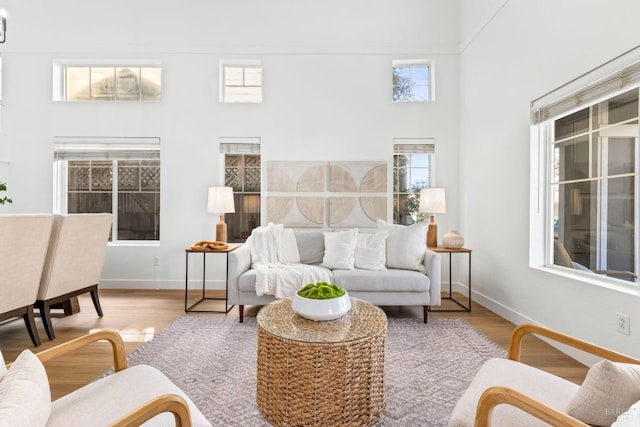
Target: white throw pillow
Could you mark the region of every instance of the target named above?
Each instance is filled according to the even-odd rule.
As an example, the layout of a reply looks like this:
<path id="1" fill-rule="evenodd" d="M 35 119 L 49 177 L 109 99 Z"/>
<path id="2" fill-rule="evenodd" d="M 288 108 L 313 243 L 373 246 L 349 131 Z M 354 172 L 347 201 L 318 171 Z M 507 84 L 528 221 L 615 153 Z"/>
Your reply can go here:
<path id="1" fill-rule="evenodd" d="M 10 367 L 0 382 L 0 426 L 28 427 L 46 426 L 51 410 L 51 399 L 48 378 L 44 367 L 38 358 L 29 350 L 24 350 Z"/>
<path id="2" fill-rule="evenodd" d="M 388 232 L 388 236 L 386 240 L 386 267 L 400 269 L 415 270 L 425 273 L 426 269 L 423 263 L 424 256 L 426 251 L 426 238 L 427 222 L 420 222 L 407 226 L 393 224 L 387 223 L 382 220 L 377 220 L 379 230 Z"/>
<path id="3" fill-rule="evenodd" d="M 334 232 L 324 232 L 325 251 L 321 265 L 330 269 L 341 269 L 350 270 L 354 269 L 354 257 L 358 231 L 357 228 L 344 231 Z"/>
<path id="4" fill-rule="evenodd" d="M 354 259 L 354 264 L 355 268 L 371 270 L 386 270 L 385 261 L 386 263 L 386 239 L 388 235 L 388 231 L 380 231 L 374 234 L 358 233 Z"/>
<path id="5" fill-rule="evenodd" d="M 567 413 L 585 423 L 598 426 L 610 426 L 621 412 L 626 411 L 631 405 L 640 400 L 640 365 L 611 362 L 607 360 L 602 360 L 591 367 L 578 391 L 567 406 Z"/>

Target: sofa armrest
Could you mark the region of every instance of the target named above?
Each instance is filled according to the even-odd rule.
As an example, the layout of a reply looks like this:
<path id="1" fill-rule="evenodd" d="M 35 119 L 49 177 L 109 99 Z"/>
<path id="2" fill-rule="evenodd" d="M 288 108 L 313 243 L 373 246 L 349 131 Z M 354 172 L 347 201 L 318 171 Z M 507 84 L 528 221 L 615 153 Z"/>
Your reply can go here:
<path id="1" fill-rule="evenodd" d="M 233 251 L 228 253 L 228 268 L 227 275 L 228 293 L 227 297 L 230 304 L 240 304 L 239 295 L 239 278 L 242 274 L 250 269 L 251 265 L 251 253 L 250 248 L 246 243 Z"/>
<path id="2" fill-rule="evenodd" d="M 441 257 L 439 253 L 427 249 L 423 261 L 423 263 L 426 269 L 426 274 L 430 280 L 430 306 L 437 306 L 441 305 Z"/>

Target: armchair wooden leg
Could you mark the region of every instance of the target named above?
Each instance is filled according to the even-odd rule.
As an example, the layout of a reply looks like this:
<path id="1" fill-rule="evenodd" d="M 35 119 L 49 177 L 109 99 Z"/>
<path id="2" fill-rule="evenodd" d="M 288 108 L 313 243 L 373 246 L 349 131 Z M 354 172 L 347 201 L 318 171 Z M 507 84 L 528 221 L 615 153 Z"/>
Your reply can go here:
<path id="1" fill-rule="evenodd" d="M 34 315 L 34 309 L 33 305 L 29 305 L 31 306 L 27 306 L 27 311 L 23 314 L 23 318 L 28 332 L 33 344 L 37 347 L 41 345 L 41 341 L 38 334 L 36 327 Z"/>
<path id="2" fill-rule="evenodd" d="M 429 306 L 423 306 L 423 320 L 425 324 L 428 323 L 428 311 Z"/>
<path id="3" fill-rule="evenodd" d="M 46 332 L 49 339 L 52 340 L 55 338 L 55 334 L 53 330 L 51 315 L 51 304 L 47 301 L 38 301 L 37 304 L 40 312 L 40 316 L 44 326 Z"/>
<path id="4" fill-rule="evenodd" d="M 242 323 L 243 323 L 244 319 L 244 305 L 238 305 L 239 313 L 239 322 Z"/>
<path id="5" fill-rule="evenodd" d="M 97 285 L 95 287 L 90 290 L 90 295 L 94 306 L 99 317 L 103 317 L 103 312 L 100 304 L 98 292 Z"/>

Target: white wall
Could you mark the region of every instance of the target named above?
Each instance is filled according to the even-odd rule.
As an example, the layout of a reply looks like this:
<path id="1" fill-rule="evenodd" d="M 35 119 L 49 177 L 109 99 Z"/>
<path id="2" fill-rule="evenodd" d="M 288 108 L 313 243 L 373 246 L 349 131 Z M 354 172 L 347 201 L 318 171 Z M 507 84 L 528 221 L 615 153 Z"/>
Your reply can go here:
<path id="1" fill-rule="evenodd" d="M 640 3 L 634 0 L 618 0 L 613 2 L 570 0 L 559 2 L 551 0 L 532 1 L 516 0 L 503 1 L 485 0 L 480 7 L 476 0 L 460 0 L 463 41 L 460 62 L 460 156 L 461 223 L 465 230 L 466 245 L 474 249 L 474 286 L 477 299 L 514 322 L 531 321 L 544 324 L 635 356 L 640 356 L 640 331 L 639 292 L 630 295 L 537 271 L 528 267 L 529 229 L 529 110 L 531 101 L 609 60 L 640 44 L 640 31 L 636 21 L 640 11 Z M 615 312 L 631 314 L 631 337 L 615 332 Z"/>
<path id="2" fill-rule="evenodd" d="M 1 169 L 15 203 L 4 209 L 11 212 L 52 212 L 52 140 L 53 136 L 148 136 L 161 138 L 161 241 L 158 246 L 109 246 L 103 277 L 105 287 L 178 288 L 184 284 L 184 248 L 195 241 L 213 237 L 216 218 L 206 212 L 206 188 L 223 183 L 218 142 L 224 136 L 261 137 L 263 160 L 391 160 L 393 137 L 436 137 L 437 185 L 447 187 L 453 195 L 458 193 L 458 2 L 446 0 L 354 1 L 240 0 L 138 1 L 116 0 L 102 8 L 83 0 L 40 1 L 6 0 L 2 5 L 8 12 L 7 42 L 0 47 L 3 64 L 3 84 L 0 143 L 0 158 L 11 162 Z M 160 59 L 163 67 L 163 100 L 159 103 L 52 103 L 52 60 L 89 59 Z M 218 63 L 230 59 L 261 59 L 264 70 L 264 103 L 259 105 L 225 105 L 218 103 Z M 420 57 L 436 61 L 437 102 L 427 105 L 391 103 L 391 60 Z M 457 224 L 458 198 L 448 198 L 450 214 L 439 216 L 441 235 Z M 216 281 L 223 271 L 210 268 Z M 158 257 L 160 266 L 153 266 L 153 257 Z"/>

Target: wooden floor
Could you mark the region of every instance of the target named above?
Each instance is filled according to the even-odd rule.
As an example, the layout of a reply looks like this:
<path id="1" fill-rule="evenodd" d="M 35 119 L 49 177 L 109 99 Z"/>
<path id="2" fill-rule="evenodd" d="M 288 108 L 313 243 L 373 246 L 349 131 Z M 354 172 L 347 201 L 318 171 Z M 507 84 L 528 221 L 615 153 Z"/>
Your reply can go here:
<path id="1" fill-rule="evenodd" d="M 39 333 L 43 342 L 40 347 L 34 349 L 22 319 L 0 323 L 0 348 L 7 363 L 13 361 L 21 351 L 27 348 L 35 352 L 46 349 L 94 330 L 107 328 L 119 331 L 124 339 L 128 354 L 158 333 L 180 316 L 225 316 L 225 314 L 201 313 L 184 313 L 184 292 L 169 290 L 154 291 L 132 290 L 101 290 L 99 294 L 105 317 L 98 318 L 88 295 L 79 297 L 81 312 L 70 316 L 54 315 L 53 322 L 56 338 L 52 341 L 48 340 L 40 319 L 36 318 Z M 88 348 L 48 363 L 47 370 L 54 400 L 67 393 L 95 379 L 112 365 L 110 346 L 105 343 L 96 343 Z M 586 374 L 587 368 L 538 339 L 533 337 L 525 338 L 522 362 L 547 370 L 574 382 L 580 383 Z M 514 325 L 474 302 L 472 312 L 430 313 L 430 318 L 463 318 L 506 350 Z M 384 307 L 388 317 L 401 317 L 422 318 L 422 307 Z M 247 306 L 245 310 L 245 316 L 254 318 L 260 306 Z M 238 319 L 238 309 L 234 308 L 226 316 Z M 225 303 L 207 301 L 206 304 L 216 304 L 216 310 Z M 466 304 L 464 297 L 457 295 L 457 299 Z M 442 308 L 453 308 L 445 304 Z"/>

